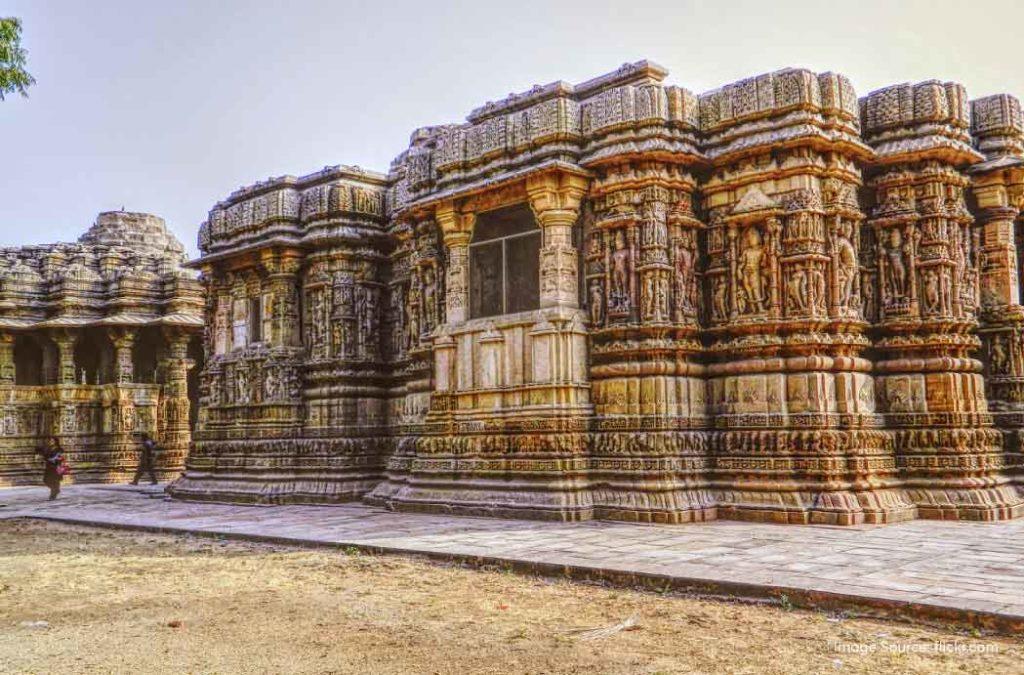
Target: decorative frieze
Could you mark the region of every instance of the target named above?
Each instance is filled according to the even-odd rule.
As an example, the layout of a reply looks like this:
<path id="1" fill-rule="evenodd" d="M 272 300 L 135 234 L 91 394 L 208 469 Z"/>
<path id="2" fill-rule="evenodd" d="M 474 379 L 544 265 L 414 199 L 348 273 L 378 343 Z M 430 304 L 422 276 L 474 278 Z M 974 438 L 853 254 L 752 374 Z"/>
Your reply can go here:
<path id="1" fill-rule="evenodd" d="M 649 522 L 685 522 L 724 517 L 794 523 L 888 523 L 916 517 L 998 519 L 1021 514 L 1019 432 L 1024 426 L 1024 309 L 1020 307 L 1019 213 L 1024 201 L 1024 128 L 1017 99 L 1002 94 L 970 103 L 961 85 L 938 81 L 896 85 L 859 99 L 845 76 L 790 68 L 749 78 L 700 95 L 666 83 L 662 67 L 641 61 L 581 84 L 551 83 L 478 108 L 462 123 L 417 129 L 386 177 L 353 167 L 331 167 L 302 178 L 281 177 L 238 190 L 213 208 L 200 233 L 209 330 L 200 423 L 189 468 L 173 492 L 185 498 L 327 502 L 360 497 L 396 509 L 575 520 L 594 517 Z M 36 283 L 31 273 L 17 270 L 23 288 Z"/>

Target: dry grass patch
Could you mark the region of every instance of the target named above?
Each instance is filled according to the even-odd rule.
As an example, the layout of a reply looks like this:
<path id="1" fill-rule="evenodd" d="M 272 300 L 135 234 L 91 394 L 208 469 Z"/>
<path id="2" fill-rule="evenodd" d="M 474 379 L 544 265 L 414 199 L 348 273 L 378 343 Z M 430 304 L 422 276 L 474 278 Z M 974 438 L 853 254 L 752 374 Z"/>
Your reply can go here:
<path id="1" fill-rule="evenodd" d="M 413 559 L 77 527 L 34 521 L 0 521 L 0 670 L 7 672 L 118 672 L 501 673 L 658 673 L 701 672 L 757 673 L 886 672 L 973 673 L 1020 672 L 1024 644 L 1013 639 L 977 637 L 869 620 L 839 620 L 815 613 L 613 589 L 442 565 Z M 934 650 L 937 644 L 976 651 L 970 654 Z M 635 623 L 597 634 L 582 631 L 625 623 Z"/>

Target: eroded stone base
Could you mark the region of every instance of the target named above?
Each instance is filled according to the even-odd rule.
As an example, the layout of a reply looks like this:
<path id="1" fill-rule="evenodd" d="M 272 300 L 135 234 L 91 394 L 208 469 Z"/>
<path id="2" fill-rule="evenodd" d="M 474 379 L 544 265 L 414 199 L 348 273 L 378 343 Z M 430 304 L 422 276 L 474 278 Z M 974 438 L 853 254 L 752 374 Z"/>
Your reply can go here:
<path id="1" fill-rule="evenodd" d="M 304 503 L 337 503 L 359 499 L 377 485 L 383 477 L 384 459 L 390 447 L 391 438 L 321 439 L 279 439 L 252 441 L 209 441 L 197 442 L 183 476 L 169 486 L 168 491 L 173 497 L 187 500 L 265 504 Z"/>
<path id="2" fill-rule="evenodd" d="M 587 482 L 587 437 L 585 433 L 568 431 L 563 433 L 443 436 L 425 436 L 403 444 L 396 461 L 389 464 L 389 473 L 395 472 L 394 479 L 384 483 L 369 495 L 367 501 L 397 510 L 566 521 L 586 520 L 593 517 L 593 505 Z"/>

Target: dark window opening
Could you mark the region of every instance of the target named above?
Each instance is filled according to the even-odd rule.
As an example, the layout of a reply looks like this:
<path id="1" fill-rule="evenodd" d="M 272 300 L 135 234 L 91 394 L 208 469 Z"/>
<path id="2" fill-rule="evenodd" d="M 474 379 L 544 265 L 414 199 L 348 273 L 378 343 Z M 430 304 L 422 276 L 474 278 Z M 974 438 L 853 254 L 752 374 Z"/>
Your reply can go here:
<path id="1" fill-rule="evenodd" d="M 249 344 L 262 342 L 262 308 L 261 297 L 257 296 L 249 299 Z"/>
<path id="2" fill-rule="evenodd" d="M 43 367 L 43 349 L 36 339 L 29 335 L 18 335 L 15 340 L 14 349 L 15 373 L 15 385 L 32 385 L 36 386 L 45 384 L 45 375 Z"/>
<path id="3" fill-rule="evenodd" d="M 470 318 L 478 318 L 531 310 L 539 308 L 539 260 L 541 241 L 541 232 L 529 207 L 524 204 L 486 212 L 478 216 L 469 250 L 470 282 Z"/>
<path id="4" fill-rule="evenodd" d="M 92 330 L 86 329 L 79 336 L 74 348 L 75 382 L 81 384 L 96 385 L 109 383 L 112 379 L 112 348 L 107 337 Z"/>
<path id="5" fill-rule="evenodd" d="M 164 350 L 163 339 L 157 328 L 145 327 L 140 330 L 132 349 L 134 382 L 151 384 L 157 382 L 157 371 L 160 358 Z"/>

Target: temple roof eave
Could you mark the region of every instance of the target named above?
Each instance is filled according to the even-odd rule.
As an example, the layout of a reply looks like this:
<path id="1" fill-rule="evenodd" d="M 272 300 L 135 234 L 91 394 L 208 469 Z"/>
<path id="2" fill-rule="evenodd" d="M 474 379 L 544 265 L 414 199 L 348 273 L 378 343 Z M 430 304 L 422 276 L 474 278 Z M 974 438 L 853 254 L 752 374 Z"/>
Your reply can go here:
<path id="1" fill-rule="evenodd" d="M 199 313 L 193 314 L 179 312 L 160 316 L 149 316 L 120 314 L 99 318 L 77 317 L 61 317 L 39 320 L 0 317 L 0 330 L 26 331 L 52 329 L 99 327 L 136 327 L 157 326 L 180 327 L 203 327 L 204 319 Z"/>
<path id="2" fill-rule="evenodd" d="M 411 212 L 429 210 L 440 203 L 469 197 L 518 182 L 530 176 L 554 170 L 589 178 L 593 177 L 593 172 L 577 164 L 557 159 L 552 159 L 521 169 L 513 171 L 494 177 L 488 177 L 442 191 L 431 193 L 418 199 L 410 201 L 394 211 L 390 217 L 394 219 Z"/>

